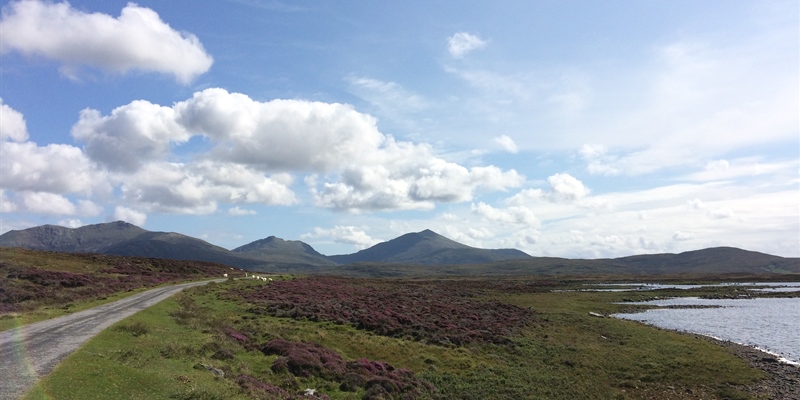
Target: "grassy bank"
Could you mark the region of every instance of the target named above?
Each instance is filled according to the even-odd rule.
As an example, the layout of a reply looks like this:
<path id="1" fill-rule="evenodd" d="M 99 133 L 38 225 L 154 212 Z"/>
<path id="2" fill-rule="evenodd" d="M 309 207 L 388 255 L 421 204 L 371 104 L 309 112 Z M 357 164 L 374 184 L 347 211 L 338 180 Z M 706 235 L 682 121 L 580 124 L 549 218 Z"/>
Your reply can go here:
<path id="1" fill-rule="evenodd" d="M 762 374 L 714 343 L 624 320 L 592 317 L 587 312 L 611 313 L 623 306 L 611 303 L 630 296 L 625 293 L 551 292 L 572 285 L 556 282 L 477 280 L 417 281 L 359 280 L 312 278 L 268 285 L 247 281 L 226 282 L 188 290 L 110 328 L 68 358 L 30 393 L 26 399 L 54 398 L 67 399 L 155 398 L 198 399 L 292 398 L 301 396 L 306 389 L 315 389 L 317 398 L 348 399 L 375 398 L 410 398 L 473 399 L 497 398 L 568 399 L 585 398 L 614 399 L 749 398 L 737 388 L 761 379 Z M 525 317 L 523 322 L 505 326 L 500 321 L 483 318 L 495 310 Z M 405 295 L 420 297 L 423 302 L 406 311 L 387 302 L 395 298 L 401 306 Z M 337 293 L 335 301 L 327 301 L 312 289 L 322 288 Z M 463 315 L 445 306 L 460 297 L 459 308 L 467 310 Z M 473 317 L 486 322 L 486 330 L 474 327 Z M 398 329 L 381 329 L 379 324 L 369 324 L 375 319 Z M 497 329 L 494 340 L 478 331 Z M 471 309 L 481 310 L 481 315 L 470 316 Z"/>

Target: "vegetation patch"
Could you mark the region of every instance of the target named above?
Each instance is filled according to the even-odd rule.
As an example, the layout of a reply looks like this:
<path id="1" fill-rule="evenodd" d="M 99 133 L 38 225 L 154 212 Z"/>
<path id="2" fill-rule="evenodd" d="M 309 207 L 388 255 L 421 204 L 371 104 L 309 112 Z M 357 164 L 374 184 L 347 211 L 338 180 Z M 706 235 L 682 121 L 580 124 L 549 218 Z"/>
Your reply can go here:
<path id="1" fill-rule="evenodd" d="M 536 319 L 532 310 L 497 301 L 480 298 L 481 292 L 472 286 L 463 286 L 456 282 L 445 281 L 434 284 L 429 282 L 368 280 L 327 277 L 314 277 L 303 279 L 277 281 L 267 287 L 251 286 L 240 286 L 227 291 L 225 299 L 241 299 L 252 305 L 248 308 L 251 313 L 345 324 L 390 337 L 403 338 L 441 345 L 458 346 L 475 342 L 492 343 L 510 343 L 509 338 Z"/>
<path id="2" fill-rule="evenodd" d="M 70 356 L 25 399 L 35 399 L 37 393 L 60 399 L 102 398 L 106 399 L 153 398 L 192 399 L 477 399 L 498 398 L 559 399 L 705 399 L 750 398 L 743 389 L 761 381 L 763 374 L 715 343 L 629 321 L 589 316 L 588 311 L 608 314 L 628 305 L 614 304 L 632 293 L 551 291 L 576 288 L 581 283 L 526 280 L 441 280 L 419 281 L 313 278 L 274 282 L 268 285 L 250 280 L 230 281 L 188 289 L 100 334 Z M 504 340 L 486 340 L 479 336 L 459 342 L 440 343 L 435 321 L 460 321 L 464 315 L 486 311 L 485 306 L 520 311 L 526 322 L 498 329 Z M 415 314 L 414 306 L 431 315 L 414 322 L 431 328 L 430 336 L 390 335 L 335 316 L 363 309 L 363 314 L 391 309 L 395 318 Z M 270 294 L 297 304 L 297 315 L 268 312 Z M 466 337 L 475 326 L 454 323 L 447 336 Z M 424 307 L 424 303 L 453 303 L 466 308 L 461 314 L 442 304 Z M 150 331 L 136 337 L 129 330 L 140 322 Z M 318 298 L 318 314 L 299 312 L 313 305 Z M 360 302 L 329 294 L 336 291 L 348 294 Z M 407 304 L 410 309 L 401 314 L 395 304 Z M 496 319 L 478 320 L 497 325 Z"/>

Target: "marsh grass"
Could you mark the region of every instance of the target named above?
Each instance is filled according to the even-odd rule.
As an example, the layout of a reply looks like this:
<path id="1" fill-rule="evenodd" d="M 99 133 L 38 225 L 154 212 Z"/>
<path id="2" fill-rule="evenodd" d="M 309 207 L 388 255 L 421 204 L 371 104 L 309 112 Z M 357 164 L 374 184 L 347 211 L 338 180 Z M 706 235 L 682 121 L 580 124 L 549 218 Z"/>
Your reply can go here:
<path id="1" fill-rule="evenodd" d="M 277 338 L 295 342 L 315 342 L 348 360 L 364 359 L 385 361 L 397 368 L 409 369 L 437 388 L 437 399 L 694 399 L 748 399 L 737 387 L 759 380 L 763 375 L 719 346 L 678 333 L 656 329 L 635 322 L 588 316 L 589 311 L 608 314 L 624 306 L 611 304 L 627 295 L 618 293 L 524 291 L 518 292 L 481 291 L 483 297 L 536 310 L 536 320 L 512 338 L 509 345 L 476 343 L 465 346 L 441 346 L 408 339 L 387 337 L 347 325 L 248 313 L 249 303 L 220 299 L 220 295 L 232 288 L 245 289 L 259 285 L 248 281 L 236 281 L 192 289 L 137 314 L 96 337 L 64 361 L 29 394 L 26 399 L 52 398 L 67 399 L 144 399 L 149 398 L 206 399 L 278 398 L 257 390 L 281 390 L 295 394 L 312 387 L 335 399 L 361 399 L 367 392 L 362 388 L 353 392 L 341 391 L 341 383 L 317 376 L 301 377 L 271 369 L 278 355 L 263 355 L 256 347 Z M 131 326 L 147 326 L 147 334 L 132 335 Z M 205 366 L 225 372 L 225 377 L 216 377 Z"/>

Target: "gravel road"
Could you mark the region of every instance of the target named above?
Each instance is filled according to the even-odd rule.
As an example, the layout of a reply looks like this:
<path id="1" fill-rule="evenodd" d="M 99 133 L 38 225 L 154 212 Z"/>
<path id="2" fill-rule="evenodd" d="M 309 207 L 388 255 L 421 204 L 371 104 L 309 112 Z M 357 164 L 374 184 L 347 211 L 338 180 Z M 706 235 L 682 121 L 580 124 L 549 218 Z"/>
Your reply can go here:
<path id="1" fill-rule="evenodd" d="M 113 324 L 161 301 L 186 288 L 205 284 L 209 282 L 193 282 L 154 289 L 127 297 L 121 300 L 76 313 L 20 327 L 0 333 L 0 399 L 18 399 L 28 391 L 40 377 L 46 376 L 62 360 L 86 341 Z"/>

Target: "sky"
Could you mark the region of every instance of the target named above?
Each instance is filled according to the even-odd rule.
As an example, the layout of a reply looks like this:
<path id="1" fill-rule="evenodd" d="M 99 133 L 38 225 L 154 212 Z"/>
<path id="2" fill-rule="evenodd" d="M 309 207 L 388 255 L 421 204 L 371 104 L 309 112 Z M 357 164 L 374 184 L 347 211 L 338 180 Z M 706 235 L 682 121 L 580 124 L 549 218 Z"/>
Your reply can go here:
<path id="1" fill-rule="evenodd" d="M 46 224 L 72 227 L 123 220 L 152 231 L 179 232 L 230 249 L 270 236 L 303 241 L 327 255 L 350 253 L 410 232 L 429 229 L 467 245 L 485 248 L 517 248 L 537 257 L 602 258 L 727 246 L 800 258 L 800 5 L 795 1 L 438 1 L 434 2 L 203 0 L 139 1 L 79 0 L 71 1 L 3 1 L 0 22 L 0 233 Z"/>

